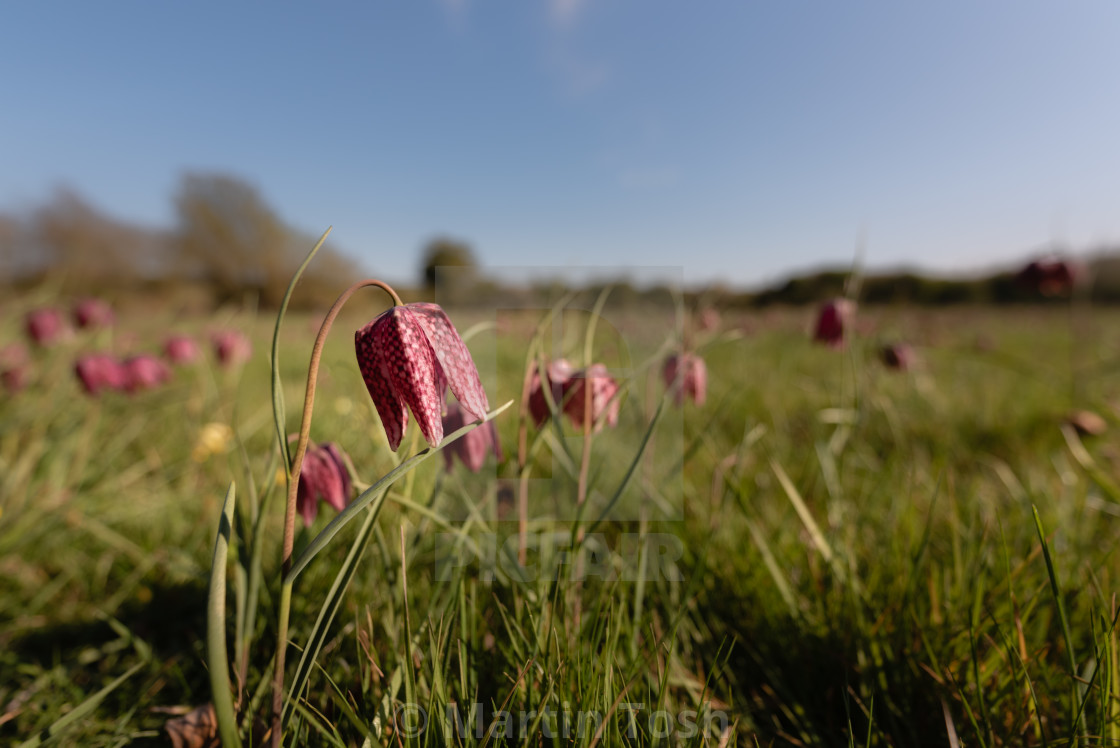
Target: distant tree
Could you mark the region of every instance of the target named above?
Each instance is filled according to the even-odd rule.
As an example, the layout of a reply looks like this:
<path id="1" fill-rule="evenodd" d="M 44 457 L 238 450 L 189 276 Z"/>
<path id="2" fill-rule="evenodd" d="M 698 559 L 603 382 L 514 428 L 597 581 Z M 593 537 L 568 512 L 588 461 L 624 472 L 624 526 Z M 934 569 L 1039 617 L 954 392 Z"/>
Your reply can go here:
<path id="1" fill-rule="evenodd" d="M 468 244 L 460 241 L 445 237 L 440 237 L 430 241 L 424 250 L 422 260 L 423 282 L 429 290 L 434 289 L 437 279 L 437 268 L 442 267 L 455 267 L 472 269 L 478 267 L 472 250 Z"/>
<path id="2" fill-rule="evenodd" d="M 165 234 L 111 218 L 93 206 L 72 189 L 64 188 L 57 191 L 51 202 L 34 212 L 31 219 L 29 245 L 35 247 L 49 270 L 64 272 L 65 285 L 89 290 L 96 287 L 128 285 L 138 278 L 159 271 L 154 266 L 166 259 Z"/>
<path id="3" fill-rule="evenodd" d="M 221 300 L 234 298 L 246 289 L 253 289 L 265 296 L 281 269 L 289 265 L 288 231 L 279 218 L 250 184 L 231 176 L 189 173 L 183 177 L 175 200 L 178 216 L 176 239 L 179 256 L 185 271 L 210 283 Z"/>
<path id="4" fill-rule="evenodd" d="M 275 306 L 280 303 L 292 275 L 313 243 L 312 239 L 288 226 L 249 183 L 229 175 L 188 173 L 184 176 L 176 197 L 178 223 L 175 239 L 182 272 L 209 283 L 219 301 L 237 299 L 246 291 L 255 291 L 264 306 Z M 330 247 L 323 247 L 299 285 L 301 303 L 315 305 L 327 304 L 355 275 L 353 264 Z"/>

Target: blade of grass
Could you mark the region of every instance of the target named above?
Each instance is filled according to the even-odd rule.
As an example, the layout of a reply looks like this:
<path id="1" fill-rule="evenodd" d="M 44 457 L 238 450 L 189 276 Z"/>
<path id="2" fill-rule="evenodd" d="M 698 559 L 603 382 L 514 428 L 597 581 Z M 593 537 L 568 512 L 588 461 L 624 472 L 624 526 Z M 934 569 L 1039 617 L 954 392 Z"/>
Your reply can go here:
<path id="1" fill-rule="evenodd" d="M 334 619 L 366 548 L 384 502 L 385 491 L 381 491 L 374 503 L 368 509 L 366 518 L 352 544 L 350 549 L 329 590 L 303 650 L 296 672 L 290 683 L 285 705 L 285 718 L 287 718 L 293 703 L 299 699 L 314 666 L 316 660 L 326 641 L 328 630 Z"/>
<path id="2" fill-rule="evenodd" d="M 817 524 L 800 494 L 778 461 L 771 459 L 771 466 L 791 503 L 805 527 L 814 545 L 826 562 L 832 565 L 839 577 L 843 578 L 843 569 L 835 561 L 835 556 L 831 547 L 820 528 Z"/>
<path id="3" fill-rule="evenodd" d="M 290 480 L 291 458 L 286 433 L 286 412 L 279 366 L 280 328 L 295 287 L 303 273 L 326 240 L 332 229 L 328 226 L 294 274 L 286 290 L 277 313 L 270 356 L 271 372 L 271 384 L 274 418 L 277 436 L 281 452 L 284 457 L 284 468 Z"/>
<path id="4" fill-rule="evenodd" d="M 76 722 L 90 715 L 111 692 L 117 688 L 143 667 L 147 663 L 139 662 L 99 691 L 92 695 L 72 710 L 35 736 L 20 744 L 18 748 L 35 748 L 57 738 Z"/>
<path id="5" fill-rule="evenodd" d="M 229 661 L 226 643 L 226 570 L 229 547 L 232 541 L 232 531 L 236 500 L 235 484 L 231 482 L 226 494 L 213 554 L 207 615 L 207 659 L 213 703 L 222 745 L 234 748 L 241 745 L 238 730 L 229 675 Z"/>
<path id="6" fill-rule="evenodd" d="M 1073 712 L 1079 717 L 1077 683 L 1078 674 L 1072 638 L 1066 613 L 1050 552 L 1045 537 L 1040 517 L 1036 506 L 1032 505 L 1032 511 L 1048 574 L 1052 594 L 1054 598 L 1058 613 L 1069 662 L 1069 672 L 1072 688 L 1072 704 Z M 1076 733 L 1077 727 L 1076 721 L 1072 728 Z"/>

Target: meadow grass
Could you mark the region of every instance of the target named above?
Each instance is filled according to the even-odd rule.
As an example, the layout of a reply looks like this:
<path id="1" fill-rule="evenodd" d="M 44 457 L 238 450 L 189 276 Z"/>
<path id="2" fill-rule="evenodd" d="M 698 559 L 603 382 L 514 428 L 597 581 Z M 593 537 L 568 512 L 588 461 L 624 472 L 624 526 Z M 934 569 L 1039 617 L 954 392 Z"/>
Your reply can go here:
<path id="1" fill-rule="evenodd" d="M 562 419 L 527 431 L 530 473 L 518 467 L 518 405 L 496 418 L 505 458 L 477 475 L 435 456 L 390 488 L 376 522 L 348 524 L 294 583 L 289 674 L 314 631 L 323 634 L 303 692 L 292 702 L 287 745 L 1078 745 L 1120 744 L 1120 638 L 1116 631 L 1119 443 L 1115 421 L 1120 388 L 1120 316 L 1114 310 L 1023 309 L 862 310 L 860 331 L 842 352 L 809 343 L 809 309 L 724 316 L 721 330 L 697 341 L 709 367 L 708 402 L 679 408 L 663 397 L 659 360 L 674 339 L 672 318 L 614 310 L 596 332 L 591 356 L 627 373 L 619 425 L 592 436 L 586 507 L 575 507 L 584 435 Z M 0 741 L 84 745 L 167 744 L 160 728 L 170 716 L 211 700 L 206 647 L 207 587 L 222 501 L 231 480 L 237 483 L 236 537 L 259 539 L 264 581 L 256 617 L 240 608 L 251 546 L 233 543 L 228 617 L 230 671 L 246 744 L 258 742 L 268 717 L 282 514 L 267 358 L 272 319 L 226 312 L 176 325 L 159 313 L 121 320 L 117 329 L 36 353 L 33 384 L 0 403 Z M 257 350 L 245 368 L 227 372 L 209 361 L 179 371 L 170 386 L 133 396 L 83 397 L 71 372 L 74 351 L 122 344 L 125 331 L 150 348 L 173 326 L 200 334 L 219 323 L 250 331 Z M 391 453 L 354 361 L 351 332 L 373 315 L 349 310 L 337 324 L 325 352 L 311 439 L 341 443 L 368 484 L 424 446 L 413 422 L 398 454 Z M 483 322 L 470 341 L 494 406 L 518 397 L 540 312 L 452 315 L 461 332 Z M 290 313 L 282 329 L 280 367 L 290 432 L 294 432 L 317 318 Z M 548 330 L 548 348 L 583 361 L 587 311 L 570 311 Z M 876 359 L 877 344 L 897 338 L 917 344 L 922 364 L 912 372 L 889 372 Z M 314 626 L 355 539 L 362 555 L 330 625 Z M 1102 437 L 1079 437 L 1062 423 L 1074 408 L 1094 409 L 1114 424 Z M 522 477 L 529 491 L 527 566 L 520 568 L 517 503 Z M 8 300 L 0 342 L 18 337 L 19 312 L 37 299 Z M 326 509 L 296 540 L 296 554 L 332 519 Z M 253 535 L 250 507 L 263 519 Z M 423 713 L 425 730 L 406 729 Z"/>

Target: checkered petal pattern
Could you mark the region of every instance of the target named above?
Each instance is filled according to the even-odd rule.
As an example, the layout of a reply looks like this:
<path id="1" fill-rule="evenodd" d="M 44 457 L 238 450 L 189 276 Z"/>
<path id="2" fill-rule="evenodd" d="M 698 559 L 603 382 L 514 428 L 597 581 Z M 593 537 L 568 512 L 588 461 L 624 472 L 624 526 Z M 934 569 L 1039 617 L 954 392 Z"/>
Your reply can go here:
<path id="1" fill-rule="evenodd" d="M 475 366 L 465 345 L 442 309 L 435 304 L 415 303 L 391 308 L 355 333 L 357 360 L 368 390 L 385 428 L 390 446 L 396 452 L 403 437 L 411 410 L 427 442 L 437 447 L 444 435 L 442 417 L 448 385 L 466 410 L 476 417 L 484 417 L 488 409 L 488 402 Z"/>
<path id="2" fill-rule="evenodd" d="M 442 308 L 432 303 L 413 303 L 408 306 L 424 330 L 440 364 L 441 372 L 446 378 L 446 383 L 466 411 L 477 419 L 484 418 L 489 409 L 489 403 L 475 364 L 468 349 Z"/>

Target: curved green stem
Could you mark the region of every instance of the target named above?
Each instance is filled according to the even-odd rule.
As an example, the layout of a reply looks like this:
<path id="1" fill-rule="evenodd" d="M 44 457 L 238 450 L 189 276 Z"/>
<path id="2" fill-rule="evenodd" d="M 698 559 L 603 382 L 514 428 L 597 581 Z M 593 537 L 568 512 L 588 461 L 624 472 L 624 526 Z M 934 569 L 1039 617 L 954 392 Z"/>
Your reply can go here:
<path id="1" fill-rule="evenodd" d="M 271 743 L 274 748 L 279 748 L 282 736 L 281 723 L 282 719 L 284 672 L 290 611 L 292 581 L 288 577 L 294 544 L 296 508 L 299 478 L 309 439 L 319 366 L 326 338 L 335 319 L 346 301 L 360 288 L 374 286 L 381 288 L 391 296 L 395 305 L 402 305 L 401 299 L 389 285 L 379 280 L 369 279 L 357 282 L 344 291 L 333 304 L 323 321 L 315 341 L 310 360 L 299 437 L 289 476 L 284 525 L 282 560 L 282 585 L 279 611 L 278 634 L 273 683 L 273 715 Z"/>

